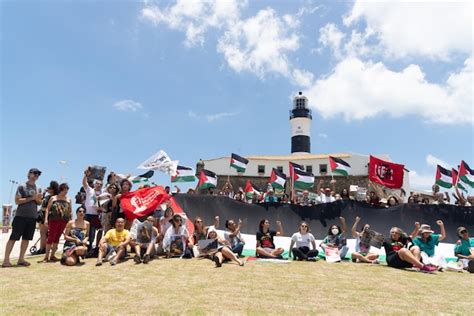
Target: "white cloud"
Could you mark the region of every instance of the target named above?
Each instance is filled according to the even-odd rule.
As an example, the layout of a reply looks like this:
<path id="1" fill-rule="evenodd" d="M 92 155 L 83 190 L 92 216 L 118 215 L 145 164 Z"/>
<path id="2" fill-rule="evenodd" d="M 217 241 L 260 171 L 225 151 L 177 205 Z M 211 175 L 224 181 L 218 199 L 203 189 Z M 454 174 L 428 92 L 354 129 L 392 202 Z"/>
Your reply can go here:
<path id="1" fill-rule="evenodd" d="M 205 114 L 201 115 L 196 113 L 193 111 L 188 111 L 188 117 L 199 120 L 206 120 L 210 123 L 227 117 L 231 117 L 236 115 L 239 113 L 235 112 L 224 112 L 212 114 Z"/>
<path id="2" fill-rule="evenodd" d="M 146 3 L 140 14 L 144 19 L 149 21 L 156 25 L 162 23 L 166 25 L 171 29 L 184 31 L 186 36 L 185 43 L 188 46 L 203 45 L 205 41 L 205 33 L 211 28 L 223 28 L 235 23 L 239 18 L 241 8 L 247 6 L 247 1 L 228 0 L 224 1 L 212 0 L 179 0 L 172 6 L 162 9 L 157 5 Z"/>
<path id="3" fill-rule="evenodd" d="M 433 154 L 428 154 L 425 159 L 428 169 L 427 173 L 419 173 L 415 170 L 411 170 L 409 174 L 411 188 L 418 190 L 431 190 L 432 185 L 435 183 L 435 177 L 436 173 L 437 165 L 440 165 L 447 169 L 451 169 L 452 165 L 445 161 L 432 155 Z"/>
<path id="4" fill-rule="evenodd" d="M 359 0 L 354 3 L 351 11 L 344 19 L 344 25 L 351 26 L 362 20 L 366 23 L 365 33 L 376 36 L 387 56 L 399 58 L 410 56 L 423 56 L 435 59 L 448 59 L 452 55 L 457 53 L 472 54 L 472 35 L 473 3 L 469 1 L 464 2 L 427 0 L 423 1 L 375 1 Z"/>
<path id="5" fill-rule="evenodd" d="M 437 165 L 439 165 L 445 168 L 450 169 L 452 168 L 452 165 L 447 162 L 436 157 L 430 154 L 429 153 L 426 157 L 426 162 L 428 166 L 434 169 L 438 168 L 437 167 Z"/>
<path id="6" fill-rule="evenodd" d="M 412 191 L 423 190 L 431 190 L 432 185 L 435 183 L 435 173 L 427 174 L 420 174 L 415 171 L 416 170 L 411 170 L 409 174 L 409 176 L 410 186 Z"/>
<path id="7" fill-rule="evenodd" d="M 328 24 L 321 28 L 319 31 L 320 34 L 319 41 L 324 47 L 329 47 L 333 52 L 336 58 L 340 58 L 342 54 L 341 53 L 341 46 L 342 42 L 346 35 L 347 34 L 342 33 L 336 25 L 332 23 L 328 23 Z"/>
<path id="8" fill-rule="evenodd" d="M 299 24 L 295 22 L 295 17 L 291 18 L 287 15 L 283 18 L 279 17 L 273 9 L 268 8 L 258 12 L 256 15 L 245 20 L 240 20 L 225 32 L 218 42 L 218 51 L 223 54 L 230 68 L 237 72 L 248 71 L 253 73 L 263 79 L 268 72 L 279 74 L 292 79 L 290 63 L 288 59 L 287 53 L 295 51 L 299 48 L 299 37 L 294 28 Z"/>
<path id="9" fill-rule="evenodd" d="M 131 111 L 135 112 L 140 110 L 143 108 L 141 103 L 131 100 L 120 100 L 113 104 L 114 105 L 112 106 L 121 111 Z"/>
<path id="10" fill-rule="evenodd" d="M 390 70 L 381 62 L 376 63 L 364 62 L 357 58 L 349 57 L 340 61 L 331 74 L 316 81 L 306 94 L 312 107 L 316 109 L 325 118 L 341 114 L 347 120 L 359 120 L 373 117 L 382 113 L 386 113 L 394 117 L 398 117 L 415 114 L 423 117 L 429 122 L 448 124 L 461 123 L 474 123 L 472 86 L 473 80 L 473 67 L 471 58 L 466 60 L 463 68 L 460 72 L 452 74 L 444 84 L 437 84 L 428 82 L 419 66 L 411 64 L 399 72 Z"/>

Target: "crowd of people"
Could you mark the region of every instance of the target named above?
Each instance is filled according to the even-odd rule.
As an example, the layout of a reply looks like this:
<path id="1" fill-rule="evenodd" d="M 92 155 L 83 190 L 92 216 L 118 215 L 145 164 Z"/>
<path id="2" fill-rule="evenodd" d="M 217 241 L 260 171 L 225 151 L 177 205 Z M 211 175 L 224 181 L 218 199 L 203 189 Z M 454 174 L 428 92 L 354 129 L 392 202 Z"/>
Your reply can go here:
<path id="1" fill-rule="evenodd" d="M 293 191 L 291 196 L 282 190 L 275 190 L 269 182 L 266 189 L 261 192 L 255 191 L 249 194 L 245 192 L 243 187 L 239 187 L 235 193 L 231 181 L 227 181 L 219 191 L 213 188 L 208 189 L 204 194 L 227 196 L 238 201 L 248 203 L 274 203 L 295 204 L 303 206 L 309 206 L 343 200 L 356 200 L 368 203 L 368 204 L 386 208 L 405 203 L 412 204 L 451 204 L 452 201 L 448 192 L 442 193 L 438 184 L 433 184 L 431 194 L 424 194 L 420 192 L 411 192 L 408 198 L 404 189 L 396 190 L 392 190 L 388 193 L 377 187 L 372 190 L 369 182 L 369 189 L 362 195 L 356 191 L 350 191 L 347 187 L 337 192 L 336 187 L 337 180 L 334 179 L 330 181 L 329 186 L 324 187 L 324 180 L 319 180 L 314 191 L 309 190 Z M 467 196 L 456 188 L 452 194 L 454 205 L 463 206 L 470 206 L 474 205 L 474 196 Z M 193 189 L 188 189 L 187 194 L 195 194 L 198 192 Z M 181 192 L 177 186 L 175 192 Z"/>
<path id="2" fill-rule="evenodd" d="M 112 172 L 107 178 L 105 189 L 102 181 L 91 179 L 89 169 L 84 170 L 82 193 L 76 197 L 77 208 L 73 217 L 73 203 L 68 196 L 69 185 L 52 181 L 44 194 L 35 185 L 41 174 L 40 169 L 29 169 L 27 182 L 18 186 L 15 201 L 18 206 L 12 225 L 12 232 L 6 247 L 3 267 L 11 267 L 10 254 L 16 242 L 21 239 L 20 254 L 17 265 L 22 266 L 31 265 L 24 257 L 29 244 L 33 237 L 38 222 L 41 236 L 40 248 L 37 254 L 44 255 L 41 262 L 58 262 L 70 266 L 80 263 L 81 259 L 88 257 L 97 257 L 96 266 L 101 266 L 105 262 L 115 265 L 133 252 L 133 259 L 136 264 L 147 263 L 158 257 L 171 258 L 175 257 L 184 258 L 203 257 L 214 261 L 216 267 L 221 267 L 224 262 L 233 262 L 244 267 L 242 255 L 245 243 L 250 241 L 243 238 L 241 232 L 242 220 L 229 219 L 225 221 L 225 232 L 221 237 L 216 230 L 220 225 L 220 217 L 216 216 L 212 225 L 206 226 L 202 218 L 196 217 L 192 223 L 193 232 L 188 231 L 185 214 L 176 212 L 169 201 L 150 214 L 138 219 L 128 220 L 120 204 L 121 195 L 131 191 L 132 183 L 127 179 L 118 180 Z M 436 252 L 435 247 L 447 236 L 443 221 L 437 220 L 440 232 L 436 234 L 429 225 L 416 223 L 412 233 L 408 234 L 398 227 L 393 227 L 388 236 L 381 241 L 381 247 L 385 248 L 387 266 L 398 268 L 413 268 L 425 272 L 447 269 L 446 259 Z M 346 259 L 348 253 L 346 220 L 340 216 L 340 225 L 331 225 L 319 246 L 307 222 L 301 222 L 296 232 L 292 234 L 287 256 L 297 260 L 317 261 L 319 257 L 319 248 L 327 258 L 328 254 L 336 254 L 340 261 Z M 261 219 L 256 234 L 256 257 L 266 259 L 284 259 L 285 248 L 275 246 L 274 237 L 284 235 L 282 222 L 276 221 L 277 230 L 272 230 L 269 219 Z M 379 264 L 379 253 L 371 252 L 370 233 L 370 223 L 364 224 L 361 231 L 357 231 L 361 219 L 356 217 L 350 233 L 356 240 L 356 248 L 348 259 L 356 263 Z M 460 226 L 456 232 L 459 239 L 455 245 L 454 254 L 458 259 L 459 268 L 474 271 L 474 252 L 468 230 Z M 329 203 L 338 199 L 330 188 L 321 188 L 322 182 L 318 183 L 319 200 L 313 203 Z M 311 205 L 308 192 L 304 191 L 298 202 L 304 205 Z M 270 188 L 263 197 L 263 201 L 277 202 Z M 56 257 L 61 235 L 65 240 L 61 258 Z M 347 198 L 347 192 L 341 192 L 340 198 Z M 172 194 L 167 187 L 167 193 Z"/>

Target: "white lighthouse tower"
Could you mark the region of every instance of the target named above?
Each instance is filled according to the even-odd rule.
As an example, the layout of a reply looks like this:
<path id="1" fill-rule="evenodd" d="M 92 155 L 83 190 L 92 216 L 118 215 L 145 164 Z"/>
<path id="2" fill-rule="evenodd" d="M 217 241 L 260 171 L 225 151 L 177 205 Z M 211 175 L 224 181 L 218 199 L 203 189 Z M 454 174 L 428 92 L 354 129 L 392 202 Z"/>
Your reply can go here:
<path id="1" fill-rule="evenodd" d="M 311 144 L 310 140 L 312 115 L 311 111 L 308 107 L 308 99 L 300 91 L 293 101 L 293 108 L 290 112 L 291 136 L 291 154 L 311 153 Z"/>

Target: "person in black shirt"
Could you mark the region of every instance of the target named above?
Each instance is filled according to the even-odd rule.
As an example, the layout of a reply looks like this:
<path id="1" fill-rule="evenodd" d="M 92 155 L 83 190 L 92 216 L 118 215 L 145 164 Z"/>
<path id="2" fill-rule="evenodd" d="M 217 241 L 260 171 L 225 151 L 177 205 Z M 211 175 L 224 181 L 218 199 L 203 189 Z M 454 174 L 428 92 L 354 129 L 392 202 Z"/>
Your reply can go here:
<path id="1" fill-rule="evenodd" d="M 258 257 L 263 258 L 267 258 L 282 259 L 283 248 L 276 248 L 273 241 L 273 236 L 279 236 L 283 235 L 283 230 L 282 225 L 280 221 L 275 221 L 278 227 L 278 231 L 270 230 L 270 223 L 268 219 L 264 219 L 260 221 L 259 230 L 256 234 L 257 244 L 256 253 Z"/>
<path id="2" fill-rule="evenodd" d="M 392 227 L 390 231 L 390 237 L 384 240 L 383 245 L 386 253 L 386 257 L 387 265 L 391 267 L 400 269 L 405 268 L 409 268 L 414 267 L 420 269 L 421 272 L 434 272 L 436 269 L 430 266 L 425 265 L 419 261 L 413 253 L 414 252 L 419 250 L 417 246 L 413 246 L 412 242 L 412 237 L 407 235 L 400 228 L 396 227 Z M 416 227 L 414 231 L 419 231 Z"/>

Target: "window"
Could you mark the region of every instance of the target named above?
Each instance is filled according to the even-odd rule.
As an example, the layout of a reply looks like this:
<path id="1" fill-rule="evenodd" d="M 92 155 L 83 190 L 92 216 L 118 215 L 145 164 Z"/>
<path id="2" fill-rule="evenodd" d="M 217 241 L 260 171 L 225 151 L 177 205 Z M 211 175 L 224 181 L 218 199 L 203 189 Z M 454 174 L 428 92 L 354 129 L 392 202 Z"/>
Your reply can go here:
<path id="1" fill-rule="evenodd" d="M 311 173 L 313 173 L 312 165 L 307 165 L 306 168 L 306 172 Z"/>
<path id="2" fill-rule="evenodd" d="M 283 167 L 281 166 L 277 166 L 277 168 L 276 168 L 279 172 L 283 173 Z"/>
<path id="3" fill-rule="evenodd" d="M 258 165 L 258 173 L 265 173 L 265 166 L 263 165 Z"/>
<path id="4" fill-rule="evenodd" d="M 327 164 L 320 164 L 319 166 L 319 170 L 320 174 L 327 173 Z"/>
<path id="5" fill-rule="evenodd" d="M 299 109 L 304 109 L 305 107 L 305 100 L 303 99 L 297 99 L 296 102 L 296 108 Z"/>

